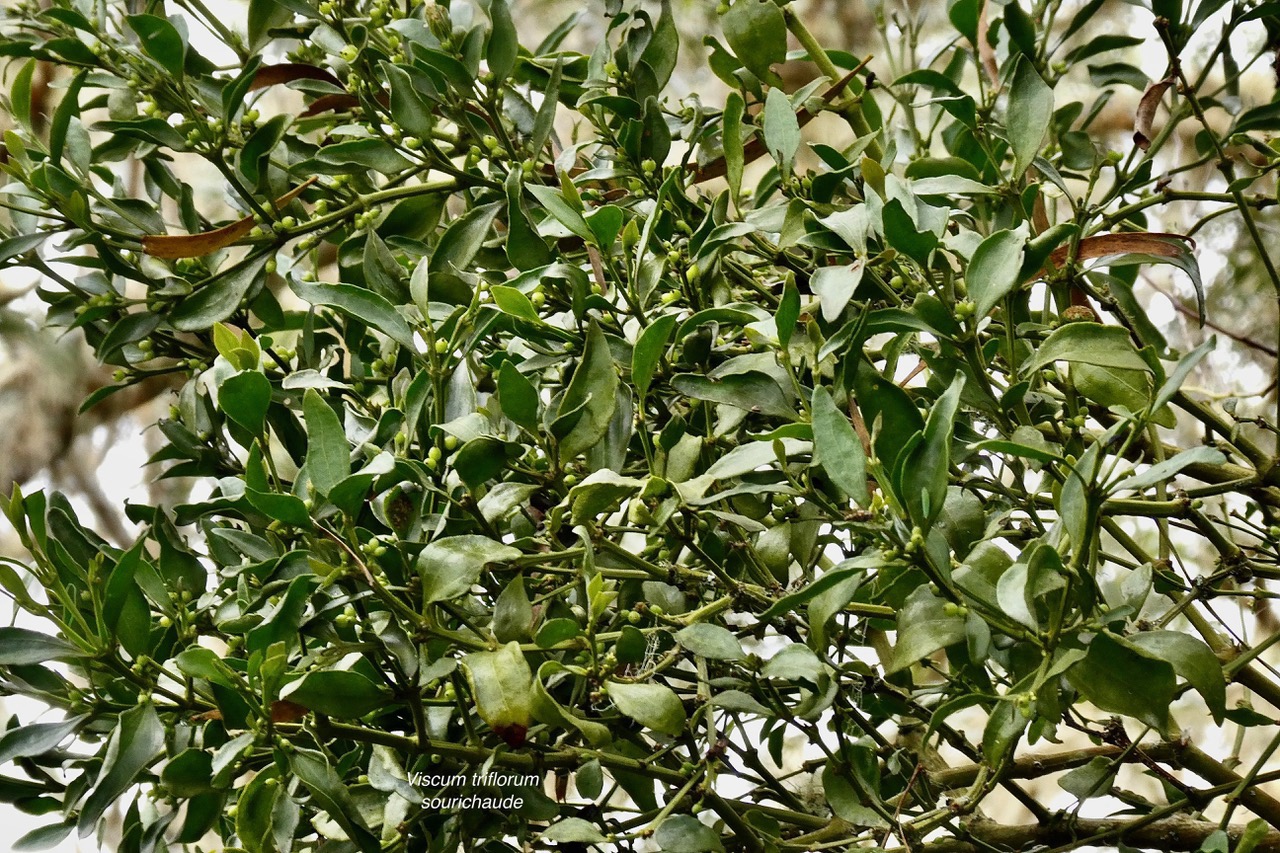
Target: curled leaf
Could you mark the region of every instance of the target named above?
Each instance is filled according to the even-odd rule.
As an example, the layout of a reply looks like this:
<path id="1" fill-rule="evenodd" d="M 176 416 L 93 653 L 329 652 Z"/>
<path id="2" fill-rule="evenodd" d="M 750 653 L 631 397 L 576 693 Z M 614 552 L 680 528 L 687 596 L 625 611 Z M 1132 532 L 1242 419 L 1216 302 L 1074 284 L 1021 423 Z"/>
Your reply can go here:
<path id="1" fill-rule="evenodd" d="M 1133 141 L 1142 151 L 1146 151 L 1150 148 L 1153 120 L 1157 109 L 1165 93 L 1172 85 L 1174 81 L 1172 77 L 1149 84 L 1140 100 L 1135 117 L 1135 131 L 1133 135 Z"/>
<path id="2" fill-rule="evenodd" d="M 302 79 L 308 79 L 331 83 L 340 88 L 344 87 L 342 82 L 330 72 L 322 68 L 304 63 L 282 63 L 259 67 L 247 91 L 256 91 L 261 89 Z"/>
<path id="3" fill-rule="evenodd" d="M 1179 258 L 1196 245 L 1191 238 L 1181 234 L 1150 232 L 1127 233 L 1098 235 L 1081 239 L 1077 245 L 1076 260 L 1086 260 L 1116 255 L 1137 253 L 1166 258 Z M 1068 256 L 1070 245 L 1064 245 L 1054 250 L 1050 255 L 1050 263 L 1055 266 L 1061 266 Z"/>
<path id="4" fill-rule="evenodd" d="M 254 226 L 254 217 L 250 215 L 223 227 L 202 233 L 186 235 L 143 235 L 142 246 L 145 253 L 155 257 L 173 259 L 205 256 L 228 246 L 250 233 Z M 275 200 L 274 207 L 280 208 L 292 201 L 317 179 L 313 176 L 289 192 Z"/>
<path id="5" fill-rule="evenodd" d="M 342 111 L 359 105 L 359 99 L 352 95 L 341 93 L 333 93 L 319 97 L 313 102 L 300 114 L 300 118 L 307 118 L 330 111 Z"/>
<path id="6" fill-rule="evenodd" d="M 977 48 L 982 66 L 991 84 L 997 87 L 1001 85 L 996 57 L 995 48 L 990 41 L 988 9 L 990 4 L 982 0 L 977 29 Z"/>

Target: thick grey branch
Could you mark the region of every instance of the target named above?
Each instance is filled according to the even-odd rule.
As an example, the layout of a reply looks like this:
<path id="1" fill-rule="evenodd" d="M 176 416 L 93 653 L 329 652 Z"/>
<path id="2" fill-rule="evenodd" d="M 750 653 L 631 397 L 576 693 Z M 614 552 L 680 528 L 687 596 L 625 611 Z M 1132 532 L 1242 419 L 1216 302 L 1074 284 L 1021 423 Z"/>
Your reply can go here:
<path id="1" fill-rule="evenodd" d="M 1193 851 L 1198 849 L 1207 837 L 1219 828 L 1216 822 L 1177 817 L 1156 821 L 1130 829 L 1136 819 L 1081 819 L 1048 825 L 1033 824 L 1008 826 L 986 821 L 972 821 L 967 826 L 971 840 L 952 838 L 926 844 L 919 848 L 924 853 L 990 853 L 991 848 L 1020 851 L 1041 845 L 1066 849 L 1118 840 L 1135 848 L 1163 851 Z M 1269 831 L 1254 849 L 1255 853 L 1280 853 L 1280 831 Z M 1234 848 L 1246 828 L 1239 824 L 1226 828 Z"/>

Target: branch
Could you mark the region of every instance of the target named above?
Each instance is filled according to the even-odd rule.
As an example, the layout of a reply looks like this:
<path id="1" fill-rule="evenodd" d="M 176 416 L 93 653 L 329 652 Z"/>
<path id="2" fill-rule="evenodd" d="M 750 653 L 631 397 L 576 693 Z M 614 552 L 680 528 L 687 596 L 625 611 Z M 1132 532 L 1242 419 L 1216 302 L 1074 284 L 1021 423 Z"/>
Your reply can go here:
<path id="1" fill-rule="evenodd" d="M 1256 340 L 1206 318 L 1204 325 L 1209 328 L 1248 347 L 1264 353 L 1274 358 L 1280 355 L 1275 345 Z M 1177 296 L 1168 292 L 1149 279 L 1144 278 L 1145 283 L 1152 289 L 1166 298 L 1177 311 L 1187 317 L 1198 320 L 1198 313 L 1184 304 Z"/>
<path id="2" fill-rule="evenodd" d="M 1024 756 L 1011 763 L 1003 775 L 1007 778 L 1031 779 L 1081 766 L 1096 757 L 1134 761 L 1140 760 L 1136 752 L 1109 745 L 1103 745 L 1064 752 Z M 1162 743 L 1141 746 L 1143 754 L 1160 763 L 1187 769 L 1216 787 L 1223 786 L 1236 787 L 1243 781 L 1241 777 L 1212 756 L 1192 744 Z M 1246 789 L 1240 796 L 1241 804 L 1280 830 L 1280 802 L 1254 785 Z M 982 767 L 979 763 L 928 773 L 929 781 L 942 790 L 967 787 L 977 779 Z"/>
<path id="3" fill-rule="evenodd" d="M 1135 819 L 1087 819 L 1065 820 L 1049 825 L 1036 824 L 1008 826 L 986 821 L 972 821 L 965 827 L 973 841 L 950 838 L 923 845 L 920 849 L 923 853 L 988 853 L 992 848 L 1016 850 L 1026 850 L 1039 845 L 1069 848 L 1095 844 L 1107 840 L 1122 840 L 1130 846 L 1165 851 L 1196 851 L 1219 826 L 1217 822 L 1176 817 L 1155 821 L 1130 829 Z M 1253 849 L 1255 853 L 1280 853 L 1280 831 L 1268 831 Z M 1225 828 L 1234 848 L 1245 831 L 1245 826 L 1232 825 Z"/>

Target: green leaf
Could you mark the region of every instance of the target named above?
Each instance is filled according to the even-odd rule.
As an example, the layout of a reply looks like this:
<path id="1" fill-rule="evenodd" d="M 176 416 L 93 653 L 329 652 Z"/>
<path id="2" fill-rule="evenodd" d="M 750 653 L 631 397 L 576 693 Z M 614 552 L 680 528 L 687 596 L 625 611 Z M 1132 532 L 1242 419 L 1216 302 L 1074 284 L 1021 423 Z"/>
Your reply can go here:
<path id="1" fill-rule="evenodd" d="M 280 697 L 315 712 L 341 719 L 354 719 L 388 706 L 389 696 L 386 690 L 358 672 L 346 670 L 313 670 L 292 682 L 281 692 Z"/>
<path id="2" fill-rule="evenodd" d="M 583 355 L 562 398 L 558 411 L 559 417 L 581 408 L 581 414 L 572 428 L 559 442 L 561 463 L 566 462 L 598 444 L 607 434 L 617 401 L 619 378 L 607 341 L 599 325 L 593 320 L 588 329 Z"/>
<path id="3" fill-rule="evenodd" d="M 1160 408 L 1170 401 L 1180 389 L 1190 373 L 1216 346 L 1216 336 L 1211 336 L 1208 340 L 1179 360 L 1177 364 L 1156 394 L 1152 402 L 1153 408 Z"/>
<path id="4" fill-rule="evenodd" d="M 670 853 L 705 853 L 724 850 L 719 834 L 714 830 L 691 815 L 677 814 L 669 817 L 660 824 L 654 834 L 653 840 L 658 849 Z M 744 0 L 754 4 L 757 0 Z"/>
<path id="5" fill-rule="evenodd" d="M 524 188 L 529 191 L 554 219 L 574 234 L 587 241 L 595 240 L 595 236 L 581 214 L 581 201 L 574 196 L 575 202 L 567 201 L 564 192 L 551 187 L 537 184 L 529 184 Z M 567 176 L 562 175 L 562 183 L 572 188 L 572 183 Z"/>
<path id="6" fill-rule="evenodd" d="M 632 382 L 641 398 L 647 394 L 654 374 L 666 349 L 672 331 L 678 319 L 675 315 L 663 315 L 650 324 L 643 330 L 638 338 L 633 351 L 632 368 Z"/>
<path id="7" fill-rule="evenodd" d="M 819 299 L 823 319 L 829 322 L 835 322 L 844 311 L 861 282 L 865 267 L 861 264 L 820 267 L 811 277 L 810 286 L 813 292 Z"/>
<path id="8" fill-rule="evenodd" d="M 518 574 L 514 579 L 504 586 L 495 603 L 492 630 L 496 639 L 500 642 L 521 641 L 531 639 L 534 620 L 534 614 L 532 604 L 526 592 L 522 574 Z"/>
<path id="9" fill-rule="evenodd" d="M 175 660 L 178 670 L 189 677 L 203 679 L 226 686 L 235 685 L 234 671 L 213 651 L 204 647 L 192 646 L 180 653 Z"/>
<path id="10" fill-rule="evenodd" d="M 235 820 L 236 831 L 240 845 L 250 853 L 274 853 L 278 848 L 275 837 L 275 814 L 281 799 L 288 800 L 287 787 L 280 785 L 276 768 L 271 767 L 255 776 L 241 791 L 238 799 Z"/>
<path id="11" fill-rule="evenodd" d="M 108 741 L 102 766 L 95 786 L 81 808 L 77 830 L 82 838 L 93 832 L 106 809 L 116 804 L 135 783 L 139 774 L 159 758 L 165 743 L 165 728 L 152 704 L 146 703 L 137 705 L 121 713 Z"/>
<path id="12" fill-rule="evenodd" d="M 37 60 L 32 59 L 22 65 L 14 77 L 14 81 L 10 91 L 10 112 L 17 121 L 26 128 L 31 129 L 33 117 L 32 108 L 33 76 Z"/>
<path id="13" fill-rule="evenodd" d="M 542 833 L 540 840 L 544 842 L 551 842 L 589 844 L 606 843 L 606 838 L 595 825 L 581 818 L 570 817 L 559 820 Z"/>
<path id="14" fill-rule="evenodd" d="M 837 817 L 859 827 L 870 826 L 880 828 L 886 826 L 885 820 L 866 804 L 867 797 L 863 792 L 866 788 L 865 782 L 853 767 L 826 762 L 821 774 L 822 789 L 828 804 Z M 859 776 L 860 786 L 855 786 L 851 778 L 855 775 Z"/>
<path id="15" fill-rule="evenodd" d="M 504 361 L 498 372 L 497 383 L 502 410 L 506 416 L 533 435 L 538 435 L 541 422 L 540 413 L 540 400 L 537 390 L 528 378 L 524 376 L 512 362 Z"/>
<path id="16" fill-rule="evenodd" d="M 377 138 L 361 138 L 327 145 L 316 152 L 316 160 L 309 164 L 319 170 L 337 174 L 370 170 L 386 175 L 393 175 L 411 168 L 413 164 L 387 142 Z"/>
<path id="17" fill-rule="evenodd" d="M 676 65 L 680 44 L 679 33 L 674 22 L 671 6 L 671 0 L 662 0 L 662 7 L 658 22 L 653 27 L 652 36 L 640 59 L 652 69 L 657 87 L 661 89 L 666 86 Z"/>
<path id="18" fill-rule="evenodd" d="M 554 128 L 562 80 L 564 56 L 557 56 L 555 64 L 551 71 L 549 80 L 543 92 L 544 99 L 536 115 L 532 132 L 529 138 L 527 151 L 538 152 L 543 149 Z"/>
<path id="19" fill-rule="evenodd" d="M 1040 628 L 1040 620 L 1037 614 L 1037 599 L 1061 589 L 1064 585 L 1061 557 L 1055 549 L 1041 542 L 1036 542 L 1029 546 L 1018 561 L 1001 574 L 996 584 L 996 595 L 998 604 L 1005 614 L 1016 621 L 1034 630 Z"/>
<path id="20" fill-rule="evenodd" d="M 1014 175 L 1020 175 L 1027 169 L 1038 154 L 1052 117 L 1054 106 L 1053 90 L 1046 84 L 1030 59 L 1019 54 L 1010 87 L 1006 126 L 1014 157 Z"/>
<path id="21" fill-rule="evenodd" d="M 632 683 L 608 681 L 605 688 L 619 711 L 651 729 L 674 737 L 683 732 L 687 721 L 685 709 L 674 691 L 664 685 L 653 683 Z"/>
<path id="22" fill-rule="evenodd" d="M 975 317 L 984 318 L 1009 293 L 1019 284 L 1023 248 L 1026 243 L 1026 235 L 1018 231 L 1001 230 L 983 240 L 975 250 L 966 272 L 965 279 L 969 297 L 975 305 Z"/>
<path id="23" fill-rule="evenodd" d="M 1108 794 L 1118 766 L 1116 763 L 1102 756 L 1096 756 L 1084 765 L 1073 769 L 1058 780 L 1059 786 L 1072 795 L 1079 801 Z"/>
<path id="24" fill-rule="evenodd" d="M 423 580 L 423 600 L 427 603 L 449 600 L 465 594 L 479 579 L 485 565 L 512 560 L 522 555 L 519 549 L 479 535 L 468 534 L 439 539 L 430 543 L 420 552 L 417 561 L 418 571 Z"/>
<path id="25" fill-rule="evenodd" d="M 178 302 L 168 317 L 170 324 L 179 331 L 195 332 L 204 330 L 231 317 L 253 290 L 265 283 L 265 266 L 269 257 L 264 254 L 237 264 L 215 276 L 197 288 L 193 294 Z"/>
<path id="26" fill-rule="evenodd" d="M 771 66 L 786 61 L 787 54 L 787 28 L 782 12 L 772 0 L 737 0 L 722 17 L 721 22 L 726 40 L 740 62 L 759 79 L 774 85 L 781 82 Z"/>
<path id="27" fill-rule="evenodd" d="M 885 666 L 886 673 L 894 672 L 914 664 L 938 650 L 963 641 L 965 637 L 965 618 L 959 615 L 947 615 L 944 610 L 945 602 L 933 594 L 925 587 L 919 587 L 914 591 L 898 614 L 897 625 L 897 635 L 891 659 Z"/>
<path id="28" fill-rule="evenodd" d="M 854 377 L 857 401 L 865 422 L 872 431 L 876 454 L 888 470 L 895 470 L 897 460 L 914 434 L 924 429 L 924 418 L 908 394 L 895 383 L 886 379 L 864 364 L 859 366 Z"/>
<path id="29" fill-rule="evenodd" d="M 364 853 L 379 853 L 381 845 L 369 828 L 350 792 L 323 753 L 295 747 L 287 753 L 290 769 L 311 794 L 313 804 L 324 811 L 339 825 L 350 840 Z"/>
<path id="30" fill-rule="evenodd" d="M 505 184 L 507 199 L 507 231 L 505 243 L 506 253 L 511 265 L 522 272 L 546 266 L 556 258 L 531 223 L 522 203 L 522 184 L 520 170 L 511 170 Z"/>
<path id="31" fill-rule="evenodd" d="M 64 822 L 60 822 L 34 829 L 13 841 L 11 849 L 14 853 L 25 853 L 29 851 L 44 851 L 59 845 L 70 833 L 75 824 Z"/>
<path id="32" fill-rule="evenodd" d="M 1176 687 L 1174 669 L 1169 663 L 1121 638 L 1107 632 L 1099 632 L 1090 643 L 1086 657 L 1068 670 L 1067 675 L 1072 685 L 1089 701 L 1104 711 L 1121 714 L 1138 719 L 1154 727 L 1162 734 L 1167 731 L 1169 711 Z"/>
<path id="33" fill-rule="evenodd" d="M 340 418 L 315 389 L 307 389 L 302 400 L 307 434 L 306 467 L 311 482 L 319 494 L 325 496 L 340 482 L 350 474 L 350 450 Z"/>
<path id="34" fill-rule="evenodd" d="M 611 249 L 623 225 L 623 210 L 615 205 L 605 205 L 591 212 L 586 218 L 587 224 L 596 238 L 596 245 L 602 249 Z"/>
<path id="35" fill-rule="evenodd" d="M 745 148 L 742 134 L 745 103 L 741 95 L 736 91 L 731 91 L 727 96 L 722 118 L 721 132 L 726 178 L 735 206 L 740 206 L 741 185 L 745 163 Z"/>
<path id="36" fill-rule="evenodd" d="M 612 742 L 612 734 L 608 726 L 601 723 L 582 719 L 561 706 L 546 689 L 544 682 L 556 674 L 565 671 L 564 666 L 554 661 L 546 661 L 539 669 L 537 676 L 534 680 L 531 706 L 534 719 L 547 725 L 576 729 L 581 732 L 586 741 L 594 747 L 602 747 Z"/>
<path id="37" fill-rule="evenodd" d="M 290 275 L 289 286 L 300 299 L 312 305 L 323 305 L 332 307 L 382 333 L 397 343 L 416 351 L 417 345 L 409 325 L 388 300 L 376 293 L 353 285 L 306 282 Z"/>
<path id="38" fill-rule="evenodd" d="M 249 39 L 249 49 L 251 53 L 256 53 L 272 40 L 270 29 L 283 27 L 293 19 L 293 12 L 287 4 L 276 0 L 250 0 L 247 21 L 247 32 Z"/>
<path id="39" fill-rule="evenodd" d="M 739 660 L 746 656 L 740 643 L 733 633 L 721 626 L 707 623 L 696 623 L 687 626 L 676 633 L 675 638 L 678 644 L 694 654 L 705 658 L 719 660 Z"/>
<path id="40" fill-rule="evenodd" d="M 87 74 L 87 70 L 80 70 L 69 84 L 59 103 L 49 130 L 49 150 L 50 162 L 56 165 L 61 165 L 71 119 L 80 115 L 79 94 Z M 87 161 L 89 152 L 78 153 L 73 143 L 70 160 L 75 163 L 82 155 Z"/>
<path id="41" fill-rule="evenodd" d="M 1077 363 L 1072 367 L 1071 378 L 1078 392 L 1089 400 L 1116 411 L 1123 410 L 1134 414 L 1144 412 L 1148 407 L 1151 397 L 1153 378 L 1149 371 L 1127 370 Z M 1171 413 L 1166 411 L 1152 413 L 1152 420 L 1168 427 L 1174 426 Z"/>
<path id="42" fill-rule="evenodd" d="M 1117 326 L 1107 326 L 1097 323 L 1079 322 L 1065 325 L 1057 329 L 1042 343 L 1033 356 L 1023 364 L 1022 371 L 1025 375 L 1057 361 L 1079 362 L 1103 367 L 1150 372 L 1150 368 L 1134 346 L 1127 330 Z"/>
<path id="43" fill-rule="evenodd" d="M 486 57 L 489 70 L 499 82 L 505 81 L 510 75 L 515 65 L 519 50 L 518 35 L 506 0 L 489 0 L 488 9 L 492 25 L 486 51 Z"/>
<path id="44" fill-rule="evenodd" d="M 1198 849 L 1196 853 L 1230 853 L 1231 843 L 1230 837 L 1224 829 L 1216 829 L 1205 838 Z"/>
<path id="45" fill-rule="evenodd" d="M 527 296 L 516 288 L 499 285 L 489 288 L 494 304 L 504 313 L 522 320 L 538 323 L 543 322 Z"/>
<path id="46" fill-rule="evenodd" d="M 823 676 L 825 669 L 821 661 L 811 649 L 801 643 L 793 643 L 786 646 L 768 660 L 761 670 L 761 676 L 770 679 L 783 679 L 791 681 L 803 681 L 816 685 Z"/>
<path id="47" fill-rule="evenodd" d="M 272 389 L 270 382 L 262 373 L 250 370 L 241 372 L 225 379 L 218 389 L 218 404 L 220 409 L 233 421 L 255 437 L 261 437 L 264 433 L 267 411 L 271 401 Z"/>
<path id="48" fill-rule="evenodd" d="M 36 664 L 58 659 L 70 659 L 86 657 L 87 653 L 66 641 L 48 634 L 28 629 L 13 627 L 0 627 L 0 665 L 13 666 Z"/>
<path id="49" fill-rule="evenodd" d="M 1224 454 L 1215 448 L 1203 445 L 1183 451 L 1164 461 L 1151 466 L 1144 471 L 1125 478 L 1114 485 L 1112 491 L 1129 490 L 1141 490 L 1169 479 L 1185 468 L 1194 464 L 1217 465 L 1224 464 L 1227 460 Z"/>
<path id="50" fill-rule="evenodd" d="M 1016 746 L 1029 721 L 1020 711 L 1014 701 L 1005 700 L 997 702 L 984 729 L 982 743 L 982 753 L 984 760 L 992 765 L 999 765 Z M 1013 688 L 1009 693 L 1016 693 L 1018 688 Z"/>
<path id="51" fill-rule="evenodd" d="M 178 754 L 166 764 L 161 774 L 161 783 L 174 795 L 181 798 L 190 798 L 208 792 L 211 788 L 212 769 L 211 765 L 212 753 L 203 749 L 189 748 Z"/>
<path id="52" fill-rule="evenodd" d="M 851 599 L 865 568 L 858 566 L 848 566 L 842 563 L 836 567 L 825 572 L 821 577 L 794 593 L 778 598 L 759 618 L 763 621 L 790 612 L 797 611 L 801 605 L 809 604 L 810 630 L 816 641 L 825 637 L 825 621 L 833 614 L 833 609 L 842 609 Z M 838 594 L 840 586 L 849 593 L 849 598 L 831 608 L 824 607 L 827 597 Z"/>
<path id="53" fill-rule="evenodd" d="M 56 748 L 81 727 L 88 718 L 84 716 L 77 716 L 59 723 L 35 723 L 7 730 L 0 739 L 0 763 L 7 763 L 19 758 L 27 758 L 42 755 Z"/>
<path id="54" fill-rule="evenodd" d="M 138 37 L 144 52 L 153 59 L 174 78 L 181 79 L 184 73 L 185 57 L 187 46 L 177 29 L 166 19 L 154 15 L 140 14 L 127 16 L 128 24 Z"/>
<path id="55" fill-rule="evenodd" d="M 1234 849 L 1234 853 L 1253 853 L 1271 832 L 1271 826 L 1265 818 L 1255 818 L 1247 824 Z"/>
<path id="56" fill-rule="evenodd" d="M 788 346 L 794 332 L 800 313 L 800 299 L 798 290 L 793 279 L 788 279 L 784 287 L 783 295 L 780 301 L 775 317 L 775 324 L 778 340 L 782 347 Z"/>
<path id="57" fill-rule="evenodd" d="M 533 681 L 530 669 L 517 641 L 508 643 L 495 652 L 478 652 L 463 657 L 462 664 L 475 700 L 477 712 L 495 733 L 512 746 L 521 746 L 532 719 L 531 700 Z"/>
<path id="58" fill-rule="evenodd" d="M 457 451 L 452 461 L 454 470 L 468 487 L 475 490 L 489 480 L 500 475 L 505 468 L 509 459 L 509 448 L 516 449 L 518 445 L 509 445 L 500 439 L 490 436 L 481 436 L 468 441 Z M 518 456 L 520 451 L 516 450 L 513 456 Z"/>
<path id="59" fill-rule="evenodd" d="M 1127 639 L 1133 646 L 1171 665 L 1175 673 L 1186 680 L 1204 699 L 1216 723 L 1222 725 L 1226 708 L 1225 680 L 1221 663 L 1207 644 L 1198 638 L 1185 633 L 1174 631 L 1152 631 L 1131 635 Z"/>
<path id="60" fill-rule="evenodd" d="M 763 135 L 767 149 L 778 164 L 784 177 L 790 174 L 801 141 L 800 130 L 797 117 L 786 94 L 779 88 L 770 88 L 766 97 L 763 121 Z"/>
<path id="61" fill-rule="evenodd" d="M 946 499 L 950 460 L 950 448 L 965 378 L 963 372 L 957 372 L 951 384 L 931 409 L 925 425 L 922 440 L 900 460 L 902 498 L 914 523 L 926 531 L 941 511 Z"/>
<path id="62" fill-rule="evenodd" d="M 788 401 L 781 388 L 771 376 L 759 372 L 752 371 L 745 373 L 728 375 L 718 380 L 699 375 L 683 374 L 674 377 L 671 384 L 677 392 L 687 396 L 791 421 L 797 420 L 796 410 Z"/>
<path id="63" fill-rule="evenodd" d="M 303 623 L 310 598 L 322 579 L 314 574 L 299 574 L 290 581 L 287 589 L 274 612 L 248 633 L 245 646 L 251 652 L 260 649 L 264 650 L 278 644 L 285 648 L 294 649 L 299 645 L 298 632 Z M 302 504 L 295 496 L 279 496 L 287 497 Z"/>
<path id="64" fill-rule="evenodd" d="M 886 202 L 881 213 L 884 237 L 892 248 L 905 254 L 919 263 L 925 264 L 938 243 L 938 236 L 931 230 L 921 230 L 900 199 L 895 197 Z"/>
<path id="65" fill-rule="evenodd" d="M 819 465 L 835 485 L 860 506 L 867 506 L 870 501 L 866 470 L 866 454 L 848 416 L 839 409 L 825 387 L 819 386 L 814 389 L 811 407 L 813 422 L 814 447 L 813 462 Z"/>
<path id="66" fill-rule="evenodd" d="M 568 500 L 571 512 L 571 518 L 574 524 L 596 521 L 599 516 L 609 513 L 618 507 L 621 500 L 638 492 L 643 485 L 643 481 L 636 478 L 624 477 L 609 469 L 602 469 L 595 472 L 571 489 Z"/>
<path id="67" fill-rule="evenodd" d="M 453 222 L 441 237 L 428 262 L 428 270 L 432 272 L 465 271 L 481 248 L 503 203 L 495 203 L 474 208 Z"/>

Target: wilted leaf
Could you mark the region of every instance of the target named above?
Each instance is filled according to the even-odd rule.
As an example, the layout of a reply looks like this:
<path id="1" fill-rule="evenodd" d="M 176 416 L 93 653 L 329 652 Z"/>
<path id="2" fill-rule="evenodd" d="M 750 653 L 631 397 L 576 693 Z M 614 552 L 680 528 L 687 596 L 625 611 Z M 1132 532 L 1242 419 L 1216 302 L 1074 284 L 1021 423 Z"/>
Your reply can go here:
<path id="1" fill-rule="evenodd" d="M 205 256 L 231 245 L 249 234 L 255 225 L 254 217 L 250 215 L 230 224 L 211 231 L 187 235 L 143 235 L 142 246 L 144 252 L 155 257 L 174 259 Z M 313 176 L 292 190 L 276 199 L 273 206 L 277 209 L 282 208 L 298 196 L 318 178 Z"/>
<path id="2" fill-rule="evenodd" d="M 1135 143 L 1142 151 L 1147 151 L 1151 143 L 1152 127 L 1156 111 L 1165 93 L 1174 84 L 1174 79 L 1171 77 L 1149 84 L 1139 102 L 1135 117 L 1135 131 L 1133 137 Z"/>

